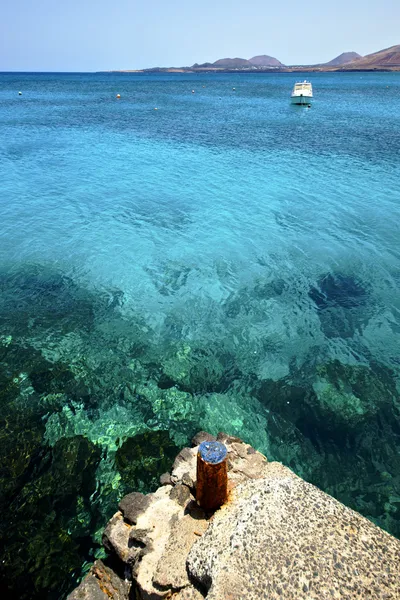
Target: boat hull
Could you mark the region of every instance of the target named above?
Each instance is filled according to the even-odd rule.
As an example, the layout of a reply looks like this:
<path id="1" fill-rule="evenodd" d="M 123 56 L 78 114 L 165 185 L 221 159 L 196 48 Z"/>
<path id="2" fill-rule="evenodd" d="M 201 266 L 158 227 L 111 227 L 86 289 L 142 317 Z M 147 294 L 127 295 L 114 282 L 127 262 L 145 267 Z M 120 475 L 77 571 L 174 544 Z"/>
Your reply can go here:
<path id="1" fill-rule="evenodd" d="M 300 105 L 310 105 L 312 101 L 312 96 L 305 96 L 298 95 L 296 96 L 291 96 L 291 104 Z"/>

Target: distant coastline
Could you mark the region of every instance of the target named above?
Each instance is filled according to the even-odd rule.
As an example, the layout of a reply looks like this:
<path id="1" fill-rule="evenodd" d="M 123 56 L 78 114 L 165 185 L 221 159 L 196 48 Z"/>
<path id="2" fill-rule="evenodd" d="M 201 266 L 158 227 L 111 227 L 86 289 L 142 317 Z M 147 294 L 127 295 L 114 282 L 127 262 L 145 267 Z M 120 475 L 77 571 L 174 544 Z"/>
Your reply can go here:
<path id="1" fill-rule="evenodd" d="M 258 69 L 254 70 L 250 69 L 198 69 L 194 70 L 189 68 L 166 68 L 160 67 L 136 70 L 123 69 L 119 70 L 98 71 L 101 73 L 152 74 L 162 73 L 169 74 L 191 74 L 198 73 L 211 74 L 215 73 L 220 74 L 231 74 L 235 73 L 242 74 L 259 74 L 294 73 L 327 72 L 379 72 L 400 72 L 400 66 L 388 68 L 381 67 L 353 69 L 325 68 L 320 68 L 301 66 L 303 67 L 293 67 L 270 69 Z"/>
<path id="2" fill-rule="evenodd" d="M 185 73 L 276 73 L 332 72 L 343 72 L 400 71 L 400 44 L 363 57 L 355 52 L 344 52 L 327 63 L 310 65 L 285 65 L 272 56 L 262 55 L 248 59 L 238 58 L 228 58 L 220 59 L 212 63 L 195 64 L 191 66 L 181 67 L 157 67 L 131 70 L 126 69 L 107 71 L 113 73 L 170 73 L 174 74 Z"/>

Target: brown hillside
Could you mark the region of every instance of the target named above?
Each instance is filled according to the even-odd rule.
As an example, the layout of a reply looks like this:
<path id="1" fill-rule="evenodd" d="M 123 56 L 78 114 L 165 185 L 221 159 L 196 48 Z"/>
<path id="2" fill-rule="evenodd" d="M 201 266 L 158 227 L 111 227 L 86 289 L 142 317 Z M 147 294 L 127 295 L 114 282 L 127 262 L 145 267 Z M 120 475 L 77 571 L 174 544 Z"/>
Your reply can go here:
<path id="1" fill-rule="evenodd" d="M 338 66 L 349 63 L 353 61 L 357 61 L 362 58 L 358 53 L 354 52 L 344 52 L 332 60 L 324 64 L 323 66 L 327 67 L 328 66 Z"/>
<path id="2" fill-rule="evenodd" d="M 347 64 L 342 67 L 344 70 L 361 69 L 395 68 L 400 69 L 400 45 L 396 45 L 372 54 L 367 55 L 362 58 Z"/>

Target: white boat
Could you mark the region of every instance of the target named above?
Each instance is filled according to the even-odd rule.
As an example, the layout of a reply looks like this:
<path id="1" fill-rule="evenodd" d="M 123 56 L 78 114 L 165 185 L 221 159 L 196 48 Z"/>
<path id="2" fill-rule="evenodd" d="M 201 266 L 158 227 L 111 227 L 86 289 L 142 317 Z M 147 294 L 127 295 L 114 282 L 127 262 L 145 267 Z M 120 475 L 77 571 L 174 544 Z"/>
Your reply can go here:
<path id="1" fill-rule="evenodd" d="M 296 82 L 293 88 L 291 95 L 291 103 L 299 105 L 310 105 L 313 98 L 312 86 L 310 82 L 305 80 L 302 82 Z"/>

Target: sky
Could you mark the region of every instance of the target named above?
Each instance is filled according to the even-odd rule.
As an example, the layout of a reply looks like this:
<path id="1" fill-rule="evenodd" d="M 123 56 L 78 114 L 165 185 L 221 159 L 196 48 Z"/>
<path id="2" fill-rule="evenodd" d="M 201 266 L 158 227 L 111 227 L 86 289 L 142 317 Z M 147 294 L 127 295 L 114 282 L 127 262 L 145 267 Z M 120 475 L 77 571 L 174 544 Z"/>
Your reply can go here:
<path id="1" fill-rule="evenodd" d="M 312 64 L 326 62 L 345 51 L 354 51 L 364 55 L 400 43 L 400 0 L 383 0 L 371 3 L 366 0 L 336 0 L 332 2 L 320 0 L 272 2 L 265 0 L 203 0 L 197 3 L 190 0 L 40 0 L 2 0 L 0 25 L 0 71 L 92 71 L 147 68 L 157 66 L 189 66 L 196 62 L 213 62 L 219 58 L 232 57 L 250 58 L 255 55 L 266 54 L 273 56 L 285 64 Z"/>

